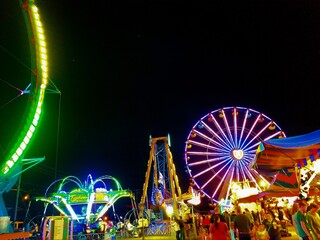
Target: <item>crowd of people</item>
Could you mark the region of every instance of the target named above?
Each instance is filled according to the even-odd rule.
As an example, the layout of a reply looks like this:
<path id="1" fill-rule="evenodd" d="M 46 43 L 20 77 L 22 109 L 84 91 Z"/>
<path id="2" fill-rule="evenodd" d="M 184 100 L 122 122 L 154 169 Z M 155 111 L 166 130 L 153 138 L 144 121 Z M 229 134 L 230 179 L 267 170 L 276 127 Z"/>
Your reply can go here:
<path id="1" fill-rule="evenodd" d="M 282 216 L 281 220 L 279 218 L 279 211 L 277 208 L 273 208 L 267 207 L 260 210 L 262 211 L 251 211 L 247 208 L 242 210 L 240 206 L 235 206 L 233 211 L 230 214 L 227 210 L 222 213 L 219 213 L 219 208 L 216 208 L 211 218 L 208 236 L 203 239 L 214 240 L 218 239 L 225 240 L 233 240 L 237 239 L 242 240 L 281 240 L 281 229 L 282 231 L 281 221 L 289 221 L 288 220 L 287 216 Z M 228 233 L 224 230 L 220 232 L 221 228 L 217 228 L 215 224 L 218 218 L 220 218 L 220 222 L 224 222 L 227 227 Z M 225 233 L 222 235 L 216 235 L 218 234 L 222 234 L 223 231 Z"/>
<path id="2" fill-rule="evenodd" d="M 293 226 L 299 239 L 304 240 L 320 240 L 320 213 L 319 209 L 320 203 L 316 196 L 314 199 L 298 200 L 291 206 L 283 206 L 279 207 L 275 204 L 266 205 L 261 207 L 260 211 L 256 211 L 245 208 L 243 209 L 239 206 L 235 206 L 231 211 L 227 210 L 221 211 L 220 206 L 216 206 L 214 210 L 204 214 L 194 214 L 193 220 L 191 214 L 183 221 L 176 217 L 176 240 L 192 239 L 191 235 L 195 232 L 197 239 L 208 240 L 280 240 L 284 236 L 290 236 L 288 229 L 289 225 Z"/>

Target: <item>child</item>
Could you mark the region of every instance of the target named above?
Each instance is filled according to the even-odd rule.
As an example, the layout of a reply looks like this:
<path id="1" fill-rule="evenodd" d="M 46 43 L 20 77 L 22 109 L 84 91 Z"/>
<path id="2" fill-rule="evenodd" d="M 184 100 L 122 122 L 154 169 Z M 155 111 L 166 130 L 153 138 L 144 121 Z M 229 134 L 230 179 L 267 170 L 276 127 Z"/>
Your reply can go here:
<path id="1" fill-rule="evenodd" d="M 256 240 L 267 240 L 269 239 L 269 235 L 264 224 L 260 224 L 257 229 L 256 231 L 255 238 L 256 236 Z"/>
<path id="2" fill-rule="evenodd" d="M 230 230 L 229 231 L 231 236 L 231 240 L 235 240 L 234 224 L 233 222 L 230 222 Z"/>

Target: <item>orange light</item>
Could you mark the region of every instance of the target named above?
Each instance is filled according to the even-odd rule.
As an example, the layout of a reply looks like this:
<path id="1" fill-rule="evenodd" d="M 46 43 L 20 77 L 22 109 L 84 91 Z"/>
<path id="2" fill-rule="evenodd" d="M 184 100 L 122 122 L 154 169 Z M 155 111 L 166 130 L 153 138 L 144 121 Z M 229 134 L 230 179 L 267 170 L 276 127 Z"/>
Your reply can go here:
<path id="1" fill-rule="evenodd" d="M 28 201 L 30 199 L 30 195 L 29 194 L 25 194 L 27 195 L 24 195 L 22 200 L 24 201 Z"/>

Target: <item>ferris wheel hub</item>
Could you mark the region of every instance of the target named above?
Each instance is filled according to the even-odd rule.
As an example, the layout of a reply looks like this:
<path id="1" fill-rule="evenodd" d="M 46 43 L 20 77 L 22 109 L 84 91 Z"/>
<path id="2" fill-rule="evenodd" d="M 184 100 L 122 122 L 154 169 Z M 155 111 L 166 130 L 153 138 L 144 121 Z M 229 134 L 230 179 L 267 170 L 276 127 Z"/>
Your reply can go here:
<path id="1" fill-rule="evenodd" d="M 244 156 L 244 151 L 240 149 L 235 149 L 231 151 L 232 155 L 232 158 L 236 160 L 241 160 Z"/>

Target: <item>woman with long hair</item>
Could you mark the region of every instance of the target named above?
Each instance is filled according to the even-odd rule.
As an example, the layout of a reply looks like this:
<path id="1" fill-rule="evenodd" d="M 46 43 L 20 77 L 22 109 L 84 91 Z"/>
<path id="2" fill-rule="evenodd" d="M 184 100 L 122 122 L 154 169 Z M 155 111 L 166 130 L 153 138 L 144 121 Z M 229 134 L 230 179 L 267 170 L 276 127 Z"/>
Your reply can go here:
<path id="1" fill-rule="evenodd" d="M 226 222 L 221 222 L 220 215 L 216 214 L 217 215 L 214 215 L 213 223 L 210 223 L 210 230 L 209 228 L 210 234 L 210 238 L 214 240 L 229 240 L 231 239 L 231 235 L 227 225 Z"/>

